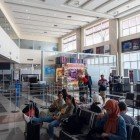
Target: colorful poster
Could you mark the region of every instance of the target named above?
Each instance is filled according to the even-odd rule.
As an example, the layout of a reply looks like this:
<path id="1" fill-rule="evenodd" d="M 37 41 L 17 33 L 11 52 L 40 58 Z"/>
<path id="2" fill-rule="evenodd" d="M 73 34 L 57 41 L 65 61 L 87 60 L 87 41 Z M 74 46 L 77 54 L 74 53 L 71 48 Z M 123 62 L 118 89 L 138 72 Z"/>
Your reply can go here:
<path id="1" fill-rule="evenodd" d="M 55 76 L 55 67 L 53 66 L 45 66 L 45 76 Z"/>

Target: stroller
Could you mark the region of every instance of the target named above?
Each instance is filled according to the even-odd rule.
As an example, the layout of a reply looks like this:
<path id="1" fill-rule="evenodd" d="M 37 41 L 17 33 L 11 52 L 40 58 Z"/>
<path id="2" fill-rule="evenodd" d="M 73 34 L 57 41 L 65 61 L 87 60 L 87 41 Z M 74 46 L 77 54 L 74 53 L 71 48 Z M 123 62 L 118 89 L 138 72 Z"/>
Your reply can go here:
<path id="1" fill-rule="evenodd" d="M 40 124 L 35 124 L 30 121 L 30 122 L 27 123 L 26 121 L 26 125 L 25 132 L 26 140 L 40 140 Z M 29 104 L 26 104 L 26 106 L 22 111 L 26 116 L 33 117 L 39 117 L 39 111 L 35 103 L 31 101 L 30 102 Z"/>

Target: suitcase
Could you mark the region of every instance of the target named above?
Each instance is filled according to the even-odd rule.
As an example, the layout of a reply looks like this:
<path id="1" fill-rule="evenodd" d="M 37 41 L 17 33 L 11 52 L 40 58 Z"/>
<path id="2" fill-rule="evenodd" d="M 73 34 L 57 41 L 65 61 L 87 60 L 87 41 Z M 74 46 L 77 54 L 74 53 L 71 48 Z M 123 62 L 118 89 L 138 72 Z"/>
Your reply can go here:
<path id="1" fill-rule="evenodd" d="M 26 136 L 25 134 L 26 137 L 26 140 L 40 140 L 40 124 L 35 124 L 31 122 L 27 123 L 26 124 L 26 128 L 25 132 Z M 35 103 L 33 102 L 28 103 L 30 104 L 26 104 L 28 105 L 21 111 L 28 116 L 33 117 L 39 117 L 39 111 Z"/>

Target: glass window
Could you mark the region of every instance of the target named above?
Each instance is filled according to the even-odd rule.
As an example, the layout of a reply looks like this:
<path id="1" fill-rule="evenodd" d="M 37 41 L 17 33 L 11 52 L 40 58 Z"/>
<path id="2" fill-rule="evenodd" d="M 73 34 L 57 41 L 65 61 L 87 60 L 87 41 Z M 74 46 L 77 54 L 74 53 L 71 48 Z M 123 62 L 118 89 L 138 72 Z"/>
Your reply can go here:
<path id="1" fill-rule="evenodd" d="M 136 32 L 136 25 L 135 27 L 131 27 L 130 30 L 130 34 L 135 34 Z"/>
<path id="2" fill-rule="evenodd" d="M 129 27 L 137 26 L 136 25 L 136 18 L 135 17 L 130 20 L 129 21 Z"/>
<path id="3" fill-rule="evenodd" d="M 140 61 L 138 61 L 138 69 L 140 69 Z"/>
<path id="4" fill-rule="evenodd" d="M 129 20 L 126 20 L 122 22 L 122 28 L 124 29 L 129 28 Z"/>
<path id="5" fill-rule="evenodd" d="M 137 16 L 131 17 L 121 22 L 122 26 L 121 24 L 121 30 L 122 36 L 125 36 L 133 34 L 140 32 L 140 15 L 135 15 Z"/>
<path id="6" fill-rule="evenodd" d="M 128 54 L 124 54 L 124 57 L 123 55 L 124 60 L 122 61 L 126 62 L 124 61 L 129 61 L 130 59 L 130 55 Z"/>
<path id="7" fill-rule="evenodd" d="M 76 50 L 76 35 L 77 34 L 73 35 L 64 39 L 62 39 L 62 44 L 63 42 L 62 47 L 62 51 L 66 52 L 69 51 Z"/>
<path id="8" fill-rule="evenodd" d="M 90 59 L 88 59 L 87 62 L 87 64 L 91 65 L 90 64 Z"/>
<path id="9" fill-rule="evenodd" d="M 98 64 L 99 63 L 99 59 L 97 58 L 95 58 L 95 64 Z"/>
<path id="10" fill-rule="evenodd" d="M 104 63 L 108 63 L 108 57 L 104 57 Z"/>
<path id="11" fill-rule="evenodd" d="M 86 37 L 86 45 L 89 46 L 93 44 L 93 35 L 92 34 Z"/>
<path id="12" fill-rule="evenodd" d="M 113 57 L 109 57 L 109 63 L 113 63 Z"/>
<path id="13" fill-rule="evenodd" d="M 137 61 L 137 53 L 131 53 L 130 56 L 130 61 Z"/>
<path id="14" fill-rule="evenodd" d="M 130 62 L 124 62 L 124 69 L 130 69 Z"/>
<path id="15" fill-rule="evenodd" d="M 129 29 L 125 29 L 124 31 L 123 29 L 123 36 L 125 36 L 129 35 Z"/>
<path id="16" fill-rule="evenodd" d="M 131 62 L 131 69 L 137 69 L 137 62 Z"/>
<path id="17" fill-rule="evenodd" d="M 100 57 L 100 62 L 98 63 L 103 64 L 104 60 L 103 62 L 103 57 Z"/>
<path id="18" fill-rule="evenodd" d="M 94 44 L 96 44 L 102 42 L 102 37 L 99 32 L 98 32 L 94 34 L 93 40 Z"/>
<path id="19" fill-rule="evenodd" d="M 138 25 L 137 28 L 137 32 L 140 32 L 140 25 Z"/>
<path id="20" fill-rule="evenodd" d="M 86 29 L 85 30 L 85 46 L 87 46 L 99 43 L 104 41 L 108 41 L 109 39 L 109 21 L 104 21 L 96 25 L 92 25 L 94 26 Z"/>
<path id="21" fill-rule="evenodd" d="M 91 59 L 91 64 L 94 64 L 94 59 Z"/>
<path id="22" fill-rule="evenodd" d="M 138 26 L 140 23 L 140 15 L 136 17 L 136 20 Z"/>
<path id="23" fill-rule="evenodd" d="M 26 49 L 33 49 L 33 41 L 31 40 L 27 40 L 21 39 L 20 42 L 20 47 Z"/>

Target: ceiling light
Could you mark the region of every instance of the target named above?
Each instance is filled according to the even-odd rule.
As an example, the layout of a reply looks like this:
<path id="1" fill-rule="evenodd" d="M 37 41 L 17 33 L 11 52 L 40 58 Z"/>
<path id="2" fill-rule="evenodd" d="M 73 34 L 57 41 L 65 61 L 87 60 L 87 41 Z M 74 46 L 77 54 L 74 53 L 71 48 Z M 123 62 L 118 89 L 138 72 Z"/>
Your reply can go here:
<path id="1" fill-rule="evenodd" d="M 71 18 L 73 16 L 67 16 L 67 18 Z"/>
<path id="2" fill-rule="evenodd" d="M 116 11 L 112 14 L 115 16 L 118 15 L 118 11 Z"/>
<path id="3" fill-rule="evenodd" d="M 81 3 L 77 0 L 75 2 L 74 0 L 74 5 L 77 6 Z"/>
<path id="4" fill-rule="evenodd" d="M 27 8 L 26 11 L 27 12 L 28 12 Z"/>
<path id="5" fill-rule="evenodd" d="M 30 19 L 29 15 L 27 18 Z"/>

